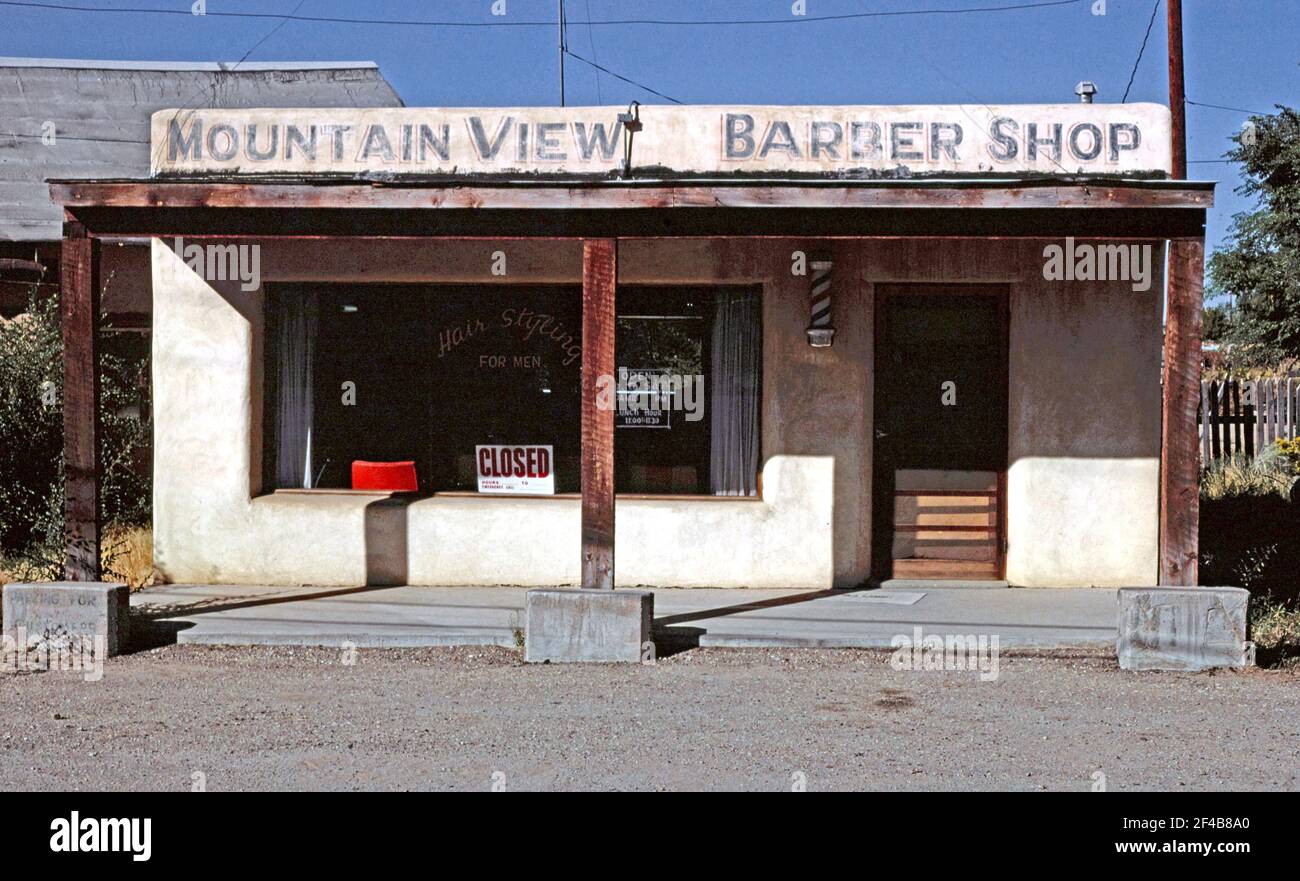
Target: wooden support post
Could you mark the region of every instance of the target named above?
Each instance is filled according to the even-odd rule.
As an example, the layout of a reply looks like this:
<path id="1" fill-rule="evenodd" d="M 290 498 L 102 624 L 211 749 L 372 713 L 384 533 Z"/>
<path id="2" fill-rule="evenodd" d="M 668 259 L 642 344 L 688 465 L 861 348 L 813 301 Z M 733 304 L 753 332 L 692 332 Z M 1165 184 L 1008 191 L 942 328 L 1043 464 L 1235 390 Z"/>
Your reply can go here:
<path id="1" fill-rule="evenodd" d="M 100 380 L 98 365 L 98 332 L 100 305 L 99 241 L 88 237 L 82 224 L 67 221 L 61 248 L 61 315 L 63 359 L 65 561 L 64 578 L 70 581 L 100 581 L 100 533 L 101 523 L 99 429 Z"/>
<path id="2" fill-rule="evenodd" d="M 1171 240 L 1168 263 L 1167 301 L 1163 361 L 1162 433 L 1160 473 L 1160 549 L 1159 584 L 1188 586 L 1197 584 L 1198 532 L 1199 524 L 1197 408 L 1200 398 L 1204 239 Z"/>
<path id="3" fill-rule="evenodd" d="M 581 586 L 586 589 L 612 590 L 614 586 L 614 409 L 616 402 L 613 386 L 616 314 L 617 244 L 616 239 L 588 239 L 583 243 L 583 261 L 581 447 L 581 539 L 582 543 Z"/>

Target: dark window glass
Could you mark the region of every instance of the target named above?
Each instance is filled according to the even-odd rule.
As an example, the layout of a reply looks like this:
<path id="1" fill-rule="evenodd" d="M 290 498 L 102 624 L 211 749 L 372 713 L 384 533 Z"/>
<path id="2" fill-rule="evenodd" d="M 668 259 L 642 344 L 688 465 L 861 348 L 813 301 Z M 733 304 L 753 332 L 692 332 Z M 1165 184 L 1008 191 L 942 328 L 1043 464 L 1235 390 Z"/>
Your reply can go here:
<path id="1" fill-rule="evenodd" d="M 581 289 L 575 286 L 332 285 L 272 285 L 267 306 L 266 484 L 271 487 L 349 488 L 353 461 L 414 461 L 420 492 L 476 490 L 475 446 L 487 444 L 552 445 L 556 493 L 580 492 Z M 712 387 L 747 388 L 756 401 L 760 364 L 756 357 L 718 364 L 719 338 L 728 352 L 734 331 L 719 336 L 718 318 L 739 289 L 621 287 L 618 292 L 615 398 L 617 492 L 752 494 L 754 480 L 733 476 L 757 468 L 756 453 L 720 457 Z M 747 429 L 726 450 L 757 444 L 757 411 L 730 409 L 724 436 L 732 438 L 737 420 Z M 758 293 L 749 289 L 750 311 L 756 317 Z M 754 324 L 743 341 L 756 347 Z M 716 463 L 726 459 L 727 478 Z"/>
<path id="2" fill-rule="evenodd" d="M 615 413 L 615 453 L 616 491 L 636 493 L 691 494 L 709 493 L 710 427 L 707 378 L 714 304 L 711 292 L 704 290 L 624 287 L 618 291 L 618 318 L 615 351 L 620 409 Z"/>

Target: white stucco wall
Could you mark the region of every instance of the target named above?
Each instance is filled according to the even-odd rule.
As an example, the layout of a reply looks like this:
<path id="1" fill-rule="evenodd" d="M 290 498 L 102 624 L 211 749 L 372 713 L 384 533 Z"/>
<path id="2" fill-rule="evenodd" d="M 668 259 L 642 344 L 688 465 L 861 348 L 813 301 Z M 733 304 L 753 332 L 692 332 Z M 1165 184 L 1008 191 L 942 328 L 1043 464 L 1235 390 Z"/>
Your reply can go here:
<path id="1" fill-rule="evenodd" d="M 1048 283 L 1028 275 L 1012 288 L 1010 324 L 1010 423 L 1007 486 L 1008 533 L 1007 578 L 1014 584 L 1046 586 L 1139 586 L 1156 584 L 1158 573 L 1162 247 L 1153 245 L 1155 276 L 1150 290 L 1140 293 L 1121 283 Z"/>
<path id="2" fill-rule="evenodd" d="M 571 498 L 535 499 L 442 496 L 423 499 L 401 508 L 384 505 L 384 494 L 322 493 L 259 494 L 255 475 L 260 475 L 261 291 L 241 292 L 236 283 L 209 283 L 192 271 L 164 242 L 154 240 L 154 562 L 170 581 L 355 585 L 391 578 L 395 570 L 411 584 L 575 585 L 579 579 L 580 501 Z M 824 456 L 772 456 L 764 462 L 762 499 L 619 500 L 616 511 L 616 576 L 623 586 L 731 586 L 827 588 L 833 579 L 832 528 L 834 460 Z"/>

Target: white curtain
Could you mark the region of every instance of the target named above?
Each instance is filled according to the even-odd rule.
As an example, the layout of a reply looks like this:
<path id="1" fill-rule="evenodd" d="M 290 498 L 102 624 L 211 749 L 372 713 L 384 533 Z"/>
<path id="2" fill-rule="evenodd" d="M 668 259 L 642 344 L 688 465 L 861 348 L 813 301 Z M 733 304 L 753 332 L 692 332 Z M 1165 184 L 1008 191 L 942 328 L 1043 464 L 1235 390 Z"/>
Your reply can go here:
<path id="1" fill-rule="evenodd" d="M 281 302 L 278 326 L 279 375 L 277 413 L 277 486 L 283 488 L 311 488 L 313 481 L 312 444 L 313 416 L 313 374 L 312 367 L 317 326 L 317 299 L 315 293 L 286 292 Z"/>
<path id="2" fill-rule="evenodd" d="M 711 396 L 711 490 L 714 495 L 747 496 L 756 494 L 759 454 L 759 373 L 761 357 L 761 314 L 760 297 L 756 291 L 723 291 L 718 295 L 712 335 Z"/>

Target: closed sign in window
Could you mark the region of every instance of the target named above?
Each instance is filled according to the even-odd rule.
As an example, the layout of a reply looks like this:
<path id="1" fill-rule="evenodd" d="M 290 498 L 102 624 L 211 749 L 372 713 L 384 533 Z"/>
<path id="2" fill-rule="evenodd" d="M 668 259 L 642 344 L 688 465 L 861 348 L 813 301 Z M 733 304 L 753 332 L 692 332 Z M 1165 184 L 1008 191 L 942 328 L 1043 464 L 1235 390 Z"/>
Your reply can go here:
<path id="1" fill-rule="evenodd" d="M 526 494 L 555 494 L 552 446 L 520 445 L 478 445 L 476 451 L 478 492 L 485 493 Z"/>

